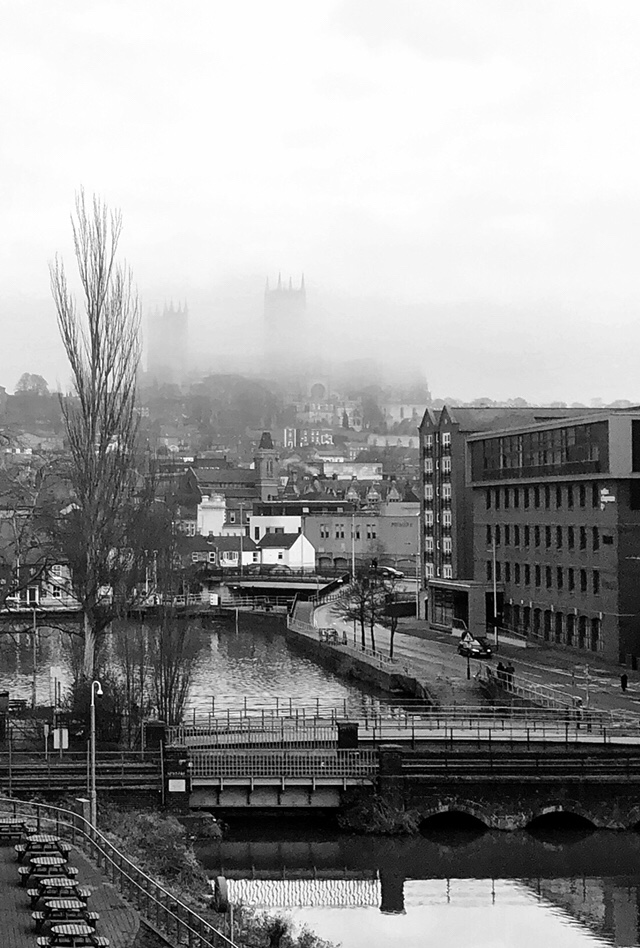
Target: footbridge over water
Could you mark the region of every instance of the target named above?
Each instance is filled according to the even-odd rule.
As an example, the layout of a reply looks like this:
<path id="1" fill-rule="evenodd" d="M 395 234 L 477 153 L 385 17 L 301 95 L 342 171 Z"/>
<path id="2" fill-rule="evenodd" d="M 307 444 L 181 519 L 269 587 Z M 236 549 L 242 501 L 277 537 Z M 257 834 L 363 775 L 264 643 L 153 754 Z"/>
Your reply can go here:
<path id="1" fill-rule="evenodd" d="M 348 806 L 357 797 L 381 795 L 399 809 L 410 810 L 418 819 L 453 811 L 475 817 L 490 828 L 519 829 L 546 812 L 574 812 L 599 827 L 628 828 L 640 822 L 640 727 L 635 719 L 599 712 L 577 718 L 549 709 L 435 709 L 425 706 L 378 708 L 361 721 L 344 720 L 339 712 L 317 706 L 229 710 L 224 714 L 194 715 L 190 723 L 172 731 L 168 754 L 186 763 L 189 775 L 188 803 L 191 807 L 219 809 L 250 807 L 263 809 L 311 807 L 332 808 Z"/>

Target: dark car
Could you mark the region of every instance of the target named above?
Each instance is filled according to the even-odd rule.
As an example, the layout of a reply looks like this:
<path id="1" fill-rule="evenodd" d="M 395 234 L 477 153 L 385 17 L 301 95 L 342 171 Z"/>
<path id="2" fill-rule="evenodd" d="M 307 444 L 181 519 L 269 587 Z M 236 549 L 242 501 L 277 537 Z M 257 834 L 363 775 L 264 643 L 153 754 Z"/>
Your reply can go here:
<path id="1" fill-rule="evenodd" d="M 460 641 L 458 648 L 458 653 L 466 657 L 477 658 L 490 658 L 492 655 L 492 649 L 488 641 L 485 637 L 475 637 L 468 634 Z"/>
<path id="2" fill-rule="evenodd" d="M 377 571 L 379 575 L 385 578 L 394 579 L 398 580 L 404 578 L 405 574 L 401 571 L 389 566 L 380 566 Z"/>

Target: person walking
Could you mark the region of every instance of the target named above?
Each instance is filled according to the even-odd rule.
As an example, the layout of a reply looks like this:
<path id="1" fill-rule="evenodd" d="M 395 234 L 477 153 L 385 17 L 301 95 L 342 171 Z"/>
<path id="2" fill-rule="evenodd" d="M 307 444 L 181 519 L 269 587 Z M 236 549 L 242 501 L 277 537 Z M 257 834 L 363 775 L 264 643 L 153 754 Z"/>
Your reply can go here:
<path id="1" fill-rule="evenodd" d="M 622 673 L 620 677 L 620 680 L 622 692 L 626 692 L 628 684 L 628 677 L 626 673 Z"/>

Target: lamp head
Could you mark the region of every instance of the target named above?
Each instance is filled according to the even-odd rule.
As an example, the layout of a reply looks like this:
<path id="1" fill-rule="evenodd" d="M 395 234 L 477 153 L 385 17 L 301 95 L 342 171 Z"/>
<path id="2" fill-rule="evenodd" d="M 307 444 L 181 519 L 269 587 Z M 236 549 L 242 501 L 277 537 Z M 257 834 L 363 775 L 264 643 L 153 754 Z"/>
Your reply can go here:
<path id="1" fill-rule="evenodd" d="M 92 682 L 92 688 L 95 689 L 95 695 L 100 696 L 104 695 L 103 694 L 103 690 L 100 682 L 96 680 Z"/>

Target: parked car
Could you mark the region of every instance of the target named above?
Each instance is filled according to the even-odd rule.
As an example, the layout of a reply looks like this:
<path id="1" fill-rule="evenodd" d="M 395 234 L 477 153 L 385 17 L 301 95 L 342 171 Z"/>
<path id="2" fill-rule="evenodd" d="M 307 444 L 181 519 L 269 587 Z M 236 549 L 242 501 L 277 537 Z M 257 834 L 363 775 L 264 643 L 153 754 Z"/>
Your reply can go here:
<path id="1" fill-rule="evenodd" d="M 380 576 L 385 578 L 394 579 L 398 580 L 404 578 L 405 574 L 401 571 L 394 568 L 390 566 L 380 566 L 377 571 Z"/>
<path id="2" fill-rule="evenodd" d="M 269 564 L 264 566 L 262 571 L 270 575 L 287 575 L 292 573 L 291 568 L 285 564 Z"/>
<path id="3" fill-rule="evenodd" d="M 458 653 L 466 657 L 477 658 L 490 658 L 492 655 L 492 649 L 488 641 L 485 637 L 477 637 L 473 636 L 468 632 L 461 640 L 458 646 Z"/>

